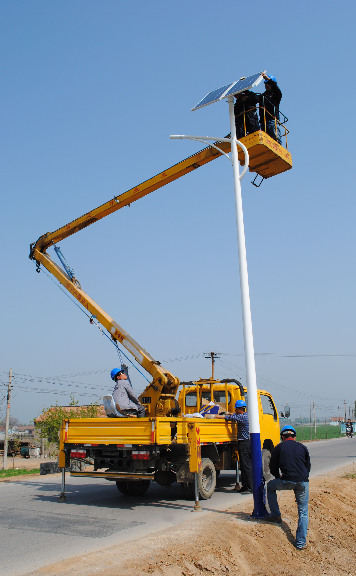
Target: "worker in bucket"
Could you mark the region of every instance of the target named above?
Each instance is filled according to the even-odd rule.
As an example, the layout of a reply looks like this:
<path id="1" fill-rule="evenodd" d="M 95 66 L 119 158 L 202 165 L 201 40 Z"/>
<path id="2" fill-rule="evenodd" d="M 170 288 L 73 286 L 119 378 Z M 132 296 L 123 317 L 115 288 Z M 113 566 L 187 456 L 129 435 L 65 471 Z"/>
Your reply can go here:
<path id="1" fill-rule="evenodd" d="M 265 92 L 260 95 L 259 100 L 260 104 L 259 109 L 261 130 L 265 132 L 275 140 L 281 143 L 281 139 L 279 123 L 280 116 L 279 115 L 279 107 L 282 97 L 282 93 L 277 83 L 276 78 L 263 72 L 261 75 L 263 76 L 265 85 Z"/>
<path id="2" fill-rule="evenodd" d="M 275 447 L 272 453 L 270 463 L 270 470 L 275 479 L 269 481 L 267 487 L 267 497 L 271 515 L 266 518 L 270 522 L 281 524 L 282 520 L 276 493 L 277 490 L 293 490 L 297 504 L 298 510 L 298 525 L 296 533 L 296 537 L 294 545 L 296 549 L 301 550 L 306 547 L 306 540 L 308 524 L 309 477 L 310 468 L 311 468 L 309 451 L 304 445 L 296 441 L 296 431 L 292 426 L 288 425 L 281 430 L 281 438 L 282 442 Z"/>
<path id="3" fill-rule="evenodd" d="M 217 415 L 216 418 L 224 419 L 232 422 L 237 423 L 237 438 L 238 442 L 237 447 L 239 459 L 239 463 L 241 472 L 241 488 L 236 489 L 236 491 L 242 494 L 251 494 L 253 486 L 252 481 L 252 468 L 250 446 L 249 426 L 248 415 L 246 408 L 246 402 L 243 400 L 237 400 L 235 403 L 235 413 L 226 413 L 223 415 Z"/>
<path id="4" fill-rule="evenodd" d="M 116 383 L 112 394 L 117 410 L 122 414 L 126 416 L 130 416 L 145 417 L 145 407 L 141 405 L 137 397 L 134 393 L 132 387 L 128 384 L 127 376 L 124 369 L 114 368 L 111 372 L 111 378 Z"/>
<path id="5" fill-rule="evenodd" d="M 253 133 L 259 130 L 259 123 L 257 113 L 257 108 L 258 98 L 257 94 L 249 90 L 238 93 L 235 97 L 234 109 L 236 129 L 236 136 L 238 140 L 248 134 Z"/>

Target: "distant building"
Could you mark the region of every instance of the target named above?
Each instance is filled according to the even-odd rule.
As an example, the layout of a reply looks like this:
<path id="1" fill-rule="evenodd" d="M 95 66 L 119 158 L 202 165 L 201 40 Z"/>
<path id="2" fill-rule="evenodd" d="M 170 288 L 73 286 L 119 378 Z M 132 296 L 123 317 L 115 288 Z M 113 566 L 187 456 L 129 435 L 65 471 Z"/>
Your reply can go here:
<path id="1" fill-rule="evenodd" d="M 335 426 L 337 426 L 341 424 L 342 420 L 342 418 L 338 417 L 331 417 L 330 420 L 329 424 Z"/>
<path id="2" fill-rule="evenodd" d="M 29 425 L 25 426 L 14 426 L 12 429 L 12 433 L 17 436 L 33 436 L 34 432 L 34 425 Z"/>

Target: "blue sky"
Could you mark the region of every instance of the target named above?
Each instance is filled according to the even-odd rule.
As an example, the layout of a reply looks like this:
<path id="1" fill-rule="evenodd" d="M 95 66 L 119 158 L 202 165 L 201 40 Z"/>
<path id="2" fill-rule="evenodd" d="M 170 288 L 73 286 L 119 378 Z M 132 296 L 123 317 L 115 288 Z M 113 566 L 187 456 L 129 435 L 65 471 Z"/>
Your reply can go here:
<path id="1" fill-rule="evenodd" d="M 229 131 L 228 107 L 224 101 L 191 113 L 191 108 L 211 89 L 264 69 L 276 76 L 284 96 L 280 107 L 289 119 L 289 145 L 293 158 L 293 170 L 264 182 L 259 190 L 251 185 L 251 174 L 243 180 L 243 202 L 258 385 L 272 392 L 280 409 L 288 402 L 294 417 L 309 415 L 310 404 L 315 401 L 317 417 L 330 417 L 355 401 L 355 185 L 352 171 L 355 163 L 352 104 L 355 97 L 354 36 L 355 5 L 351 2 L 254 2 L 250 7 L 239 1 L 101 1 L 10 1 L 0 3 L 0 30 L 2 94 L 1 117 L 1 185 L 2 291 L 0 387 L 0 417 L 5 413 L 5 397 L 9 368 L 13 369 L 12 415 L 27 422 L 52 403 L 68 403 L 71 393 L 82 403 L 94 401 L 112 390 L 108 372 L 119 362 L 115 349 L 44 273 L 38 275 L 28 257 L 29 243 L 199 150 L 200 144 L 168 139 L 171 133 L 223 136 Z M 232 171 L 226 159 L 219 159 L 60 243 L 83 288 L 146 349 L 182 380 L 210 376 L 206 352 L 217 351 L 216 376 L 245 378 Z M 137 392 L 144 390 L 145 380 L 134 370 L 130 371 Z"/>

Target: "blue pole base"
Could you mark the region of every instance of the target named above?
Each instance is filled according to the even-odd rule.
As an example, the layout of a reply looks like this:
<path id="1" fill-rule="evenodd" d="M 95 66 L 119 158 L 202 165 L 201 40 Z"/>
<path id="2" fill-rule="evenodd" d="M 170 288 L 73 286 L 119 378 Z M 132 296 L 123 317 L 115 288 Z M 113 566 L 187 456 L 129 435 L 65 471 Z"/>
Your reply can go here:
<path id="1" fill-rule="evenodd" d="M 252 517 L 257 518 L 265 518 L 268 514 L 265 504 L 265 484 L 262 467 L 262 457 L 260 433 L 250 433 L 250 441 L 251 457 L 252 469 L 253 489 L 254 509 L 252 513 Z"/>

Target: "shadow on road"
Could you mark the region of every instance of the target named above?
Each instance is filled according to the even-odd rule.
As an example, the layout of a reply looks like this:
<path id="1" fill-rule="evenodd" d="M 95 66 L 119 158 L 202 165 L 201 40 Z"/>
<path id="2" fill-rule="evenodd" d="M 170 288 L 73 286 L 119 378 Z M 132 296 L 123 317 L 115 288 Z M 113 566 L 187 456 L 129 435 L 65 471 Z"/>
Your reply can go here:
<path id="1" fill-rule="evenodd" d="M 82 506 L 129 510 L 134 508 L 147 506 L 157 508 L 183 509 L 190 510 L 194 507 L 194 499 L 190 500 L 183 496 L 181 486 L 174 484 L 170 486 L 161 486 L 152 482 L 147 493 L 141 496 L 127 496 L 122 494 L 117 490 L 115 482 L 97 483 L 91 481 L 78 484 L 69 477 L 66 481 L 66 501 L 62 502 L 59 498 L 61 487 L 61 482 L 50 483 L 38 481 L 24 482 L 18 482 L 24 485 L 30 485 L 37 489 L 32 499 L 39 501 Z M 235 474 L 219 476 L 217 483 L 216 494 L 232 493 L 235 483 Z M 210 500 L 201 500 L 200 504 L 205 511 L 211 510 L 207 505 Z M 236 498 L 241 498 L 236 493 Z"/>

